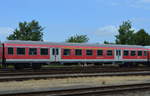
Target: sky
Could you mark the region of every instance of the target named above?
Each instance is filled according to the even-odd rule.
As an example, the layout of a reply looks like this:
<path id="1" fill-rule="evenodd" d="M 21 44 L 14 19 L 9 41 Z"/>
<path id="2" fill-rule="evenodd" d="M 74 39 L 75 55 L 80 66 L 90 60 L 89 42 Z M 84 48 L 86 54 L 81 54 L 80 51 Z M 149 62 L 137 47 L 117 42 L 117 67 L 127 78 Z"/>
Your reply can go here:
<path id="1" fill-rule="evenodd" d="M 103 41 L 115 42 L 115 37 L 118 33 L 117 31 L 119 26 L 124 21 L 130 20 L 132 23 L 132 28 L 137 31 L 142 28 L 147 32 L 150 34 L 150 0 L 0 0 L 0 40 L 2 41 L 6 41 L 6 37 L 12 34 L 14 29 L 18 28 L 18 23 L 21 22 L 25 21 L 29 22 L 33 20 L 37 20 L 42 27 L 44 27 L 44 35 L 43 37 L 44 41 L 57 42 L 63 42 L 68 38 L 77 34 L 80 35 L 86 35 L 90 38 L 89 42 L 92 43 L 103 43 Z"/>

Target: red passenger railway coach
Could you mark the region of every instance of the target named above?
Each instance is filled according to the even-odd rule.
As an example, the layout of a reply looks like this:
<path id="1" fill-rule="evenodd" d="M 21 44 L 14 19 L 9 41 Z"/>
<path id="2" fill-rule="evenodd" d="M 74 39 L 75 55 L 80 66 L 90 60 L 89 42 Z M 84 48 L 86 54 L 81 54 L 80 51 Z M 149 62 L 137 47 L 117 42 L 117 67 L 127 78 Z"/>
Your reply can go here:
<path id="1" fill-rule="evenodd" d="M 139 64 L 143 63 L 144 64 L 148 64 L 149 60 L 150 49 L 143 46 L 129 45 L 124 45 L 104 44 L 98 44 L 78 43 L 56 43 L 52 42 L 32 41 L 23 41 L 13 40 L 11 41 L 7 41 L 3 43 L 0 44 L 0 62 L 4 65 L 12 64 L 14 65 L 16 69 L 23 68 L 26 66 L 32 66 L 32 68 L 36 69 L 40 68 L 42 64 L 47 64 L 58 63 L 63 64 L 65 63 L 70 64 L 75 63 L 86 64 L 90 63 L 95 64 L 105 64 L 110 63 L 122 65 L 135 64 Z"/>

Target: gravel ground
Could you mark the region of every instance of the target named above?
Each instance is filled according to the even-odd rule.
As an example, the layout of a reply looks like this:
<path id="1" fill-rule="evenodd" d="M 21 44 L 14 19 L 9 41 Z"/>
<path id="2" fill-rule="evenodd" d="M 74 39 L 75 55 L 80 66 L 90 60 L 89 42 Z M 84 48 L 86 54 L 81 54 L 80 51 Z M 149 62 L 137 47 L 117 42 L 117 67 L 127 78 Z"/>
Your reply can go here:
<path id="1" fill-rule="evenodd" d="M 88 95 L 91 96 L 150 96 L 150 90 L 147 90 L 143 91 L 139 91 L 127 92 L 117 93 L 109 95 L 102 95 L 98 94 L 94 95 Z M 47 96 L 48 96 L 48 95 L 47 94 Z"/>
<path id="2" fill-rule="evenodd" d="M 38 80 L 16 81 L 10 82 L 0 82 L 0 92 L 5 91 L 23 90 L 32 90 L 44 88 L 44 89 L 47 88 L 56 88 L 78 86 L 102 86 L 113 85 L 124 84 L 139 83 L 146 82 L 144 83 L 149 82 L 150 82 L 150 76 L 117 76 L 119 77 L 115 76 L 109 77 L 111 76 L 107 77 L 86 77 L 78 78 L 74 78 L 54 79 Z"/>

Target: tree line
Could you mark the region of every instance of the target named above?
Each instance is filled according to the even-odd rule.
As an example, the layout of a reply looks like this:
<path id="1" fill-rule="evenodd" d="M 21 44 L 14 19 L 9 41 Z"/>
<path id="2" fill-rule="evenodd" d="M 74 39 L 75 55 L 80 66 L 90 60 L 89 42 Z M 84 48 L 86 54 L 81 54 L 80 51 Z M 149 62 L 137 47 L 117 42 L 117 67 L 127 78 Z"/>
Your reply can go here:
<path id="1" fill-rule="evenodd" d="M 126 21 L 124 22 L 120 25 L 118 30 L 119 34 L 115 36 L 116 38 L 115 44 L 116 42 L 116 44 L 131 45 L 140 45 L 145 46 L 146 45 L 150 45 L 150 35 L 143 29 L 141 29 L 136 32 L 132 27 L 132 25 L 130 21 Z"/>
<path id="2" fill-rule="evenodd" d="M 136 32 L 132 27 L 132 22 L 128 20 L 129 21 L 125 21 L 119 26 L 118 31 L 118 35 L 115 36 L 116 40 L 112 43 L 105 40 L 104 43 L 105 44 L 115 44 L 132 45 L 140 45 L 144 46 L 146 45 L 150 45 L 150 36 L 144 29 L 140 29 Z M 11 34 L 6 38 L 9 40 L 24 40 L 39 41 L 43 41 L 43 36 L 44 32 L 43 34 L 44 27 L 40 26 L 38 21 L 33 20 L 30 22 L 25 22 L 27 21 L 21 22 L 19 22 L 18 28 L 15 29 L 12 34 Z M 89 41 L 89 37 L 86 35 L 81 35 L 75 34 L 77 35 L 71 36 L 67 39 L 66 38 L 65 42 L 80 43 L 85 43 Z"/>

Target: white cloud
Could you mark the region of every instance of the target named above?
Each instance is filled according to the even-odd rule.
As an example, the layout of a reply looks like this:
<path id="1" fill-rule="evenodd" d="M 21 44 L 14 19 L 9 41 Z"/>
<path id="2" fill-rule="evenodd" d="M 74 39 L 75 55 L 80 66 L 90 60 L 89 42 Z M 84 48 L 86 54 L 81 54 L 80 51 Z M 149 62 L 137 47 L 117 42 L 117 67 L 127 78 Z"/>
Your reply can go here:
<path id="1" fill-rule="evenodd" d="M 97 29 L 94 33 L 96 35 L 103 41 L 106 41 L 104 40 L 112 42 L 115 40 L 115 35 L 119 34 L 118 33 L 117 29 L 118 30 L 119 29 L 115 26 L 111 25 L 107 26 L 105 26 Z"/>
<path id="2" fill-rule="evenodd" d="M 108 3 L 109 5 L 114 6 L 123 6 L 128 7 L 126 6 L 130 7 L 135 8 L 140 8 L 148 10 L 150 10 L 150 0 L 121 0 L 121 2 L 118 1 L 120 0 L 115 0 L 113 1 Z"/>
<path id="3" fill-rule="evenodd" d="M 2 41 L 6 40 L 6 37 L 13 32 L 14 29 L 9 27 L 0 27 L 0 40 Z"/>
<path id="4" fill-rule="evenodd" d="M 150 0 L 136 0 L 140 3 L 150 3 Z"/>
<path id="5" fill-rule="evenodd" d="M 148 10 L 150 10 L 150 0 L 132 0 L 134 1 L 130 2 L 129 6 L 130 4 L 130 7 L 136 8 L 140 8 Z"/>

